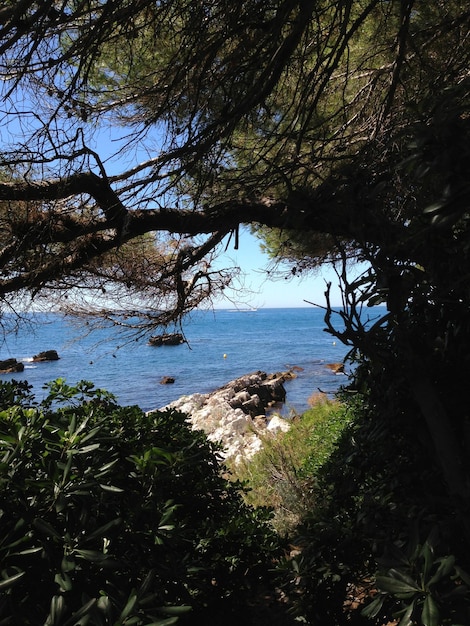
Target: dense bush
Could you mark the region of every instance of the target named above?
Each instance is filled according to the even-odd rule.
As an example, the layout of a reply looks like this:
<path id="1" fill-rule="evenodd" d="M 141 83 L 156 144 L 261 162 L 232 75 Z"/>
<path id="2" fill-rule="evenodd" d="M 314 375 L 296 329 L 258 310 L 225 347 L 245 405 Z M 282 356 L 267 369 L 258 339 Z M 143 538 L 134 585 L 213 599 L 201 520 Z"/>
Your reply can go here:
<path id="1" fill-rule="evenodd" d="M 243 503 L 241 486 L 221 477 L 217 448 L 187 426 L 185 416 L 172 410 L 145 414 L 137 407 L 118 407 L 110 395 L 85 382 L 71 388 L 61 380 L 50 383 L 47 398 L 37 403 L 26 383 L 3 383 L 0 387 L 0 591 L 0 623 L 57 626 L 81 624 L 166 624 L 212 618 L 223 605 L 225 624 L 236 607 L 247 603 L 262 577 L 266 578 L 279 547 L 264 509 L 253 510 Z"/>
<path id="2" fill-rule="evenodd" d="M 453 510 L 446 506 L 445 487 L 425 439 L 420 440 L 411 414 L 416 408 L 410 403 L 407 411 L 398 412 L 397 405 L 405 406 L 401 398 L 392 397 L 391 385 L 388 409 L 375 392 L 350 394 L 345 400 L 354 418 L 343 432 L 332 454 L 316 473 L 317 482 L 314 488 L 315 505 L 304 517 L 297 530 L 296 542 L 302 548 L 299 556 L 287 564 L 298 600 L 297 611 L 312 624 L 383 624 L 397 620 L 403 626 L 435 626 L 468 624 L 470 619 L 470 579 L 464 539 L 458 531 L 459 525 Z"/>

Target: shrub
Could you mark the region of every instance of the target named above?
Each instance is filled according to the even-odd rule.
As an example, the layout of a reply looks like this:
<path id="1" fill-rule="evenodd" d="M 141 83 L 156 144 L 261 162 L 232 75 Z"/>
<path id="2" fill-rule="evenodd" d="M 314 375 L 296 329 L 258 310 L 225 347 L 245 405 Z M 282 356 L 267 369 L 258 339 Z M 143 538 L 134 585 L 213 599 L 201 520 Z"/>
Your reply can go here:
<path id="1" fill-rule="evenodd" d="M 221 477 L 218 450 L 202 433 L 190 430 L 183 414 L 173 411 L 144 413 L 137 407 L 117 407 L 112 396 L 83 381 L 72 388 L 60 380 L 50 383 L 47 398 L 37 403 L 26 383 L 0 384 L 0 623 L 57 626 L 81 624 L 171 624 L 188 613 L 211 615 L 223 601 L 227 617 L 233 607 L 247 600 L 278 554 L 279 545 L 269 525 L 269 514 L 263 509 L 255 511 L 243 503 L 241 486 Z"/>
<path id="2" fill-rule="evenodd" d="M 459 522 L 452 509 L 445 506 L 444 489 L 425 440 L 423 445 L 416 433 L 415 423 L 410 419 L 411 403 L 408 411 L 399 413 L 393 405 L 379 407 L 368 394 L 348 392 L 344 397 L 348 412 L 352 414 L 351 424 L 343 430 L 331 455 L 318 471 L 313 495 L 316 504 L 303 519 L 294 540 L 300 548 L 299 556 L 284 565 L 290 570 L 291 588 L 296 591 L 298 614 L 312 623 L 357 624 L 373 623 L 381 625 L 398 618 L 401 625 L 422 624 L 426 626 L 469 623 L 468 558 L 462 547 L 466 545 L 459 530 Z"/>
<path id="3" fill-rule="evenodd" d="M 439 626 L 444 623 L 454 625 L 468 623 L 469 613 L 468 605 L 470 597 L 470 577 L 458 564 L 458 559 L 452 554 L 440 554 L 444 546 L 437 526 L 433 527 L 426 539 L 422 542 L 417 523 L 406 545 L 392 545 L 388 547 L 387 554 L 378 560 L 379 569 L 375 578 L 377 592 L 372 600 L 363 608 L 362 614 L 372 619 L 385 612 L 399 618 L 403 625 L 419 623 L 428 626 Z"/>
<path id="4" fill-rule="evenodd" d="M 234 468 L 233 472 L 251 488 L 246 497 L 247 502 L 255 506 L 267 506 L 274 509 L 273 525 L 281 535 L 291 533 L 299 522 L 314 508 L 314 487 L 318 470 L 328 459 L 342 431 L 348 424 L 350 417 L 339 402 L 328 400 L 326 396 L 322 395 L 316 398 L 311 409 L 293 419 L 291 427 L 287 432 L 264 435 L 263 440 L 263 447 L 253 458 Z"/>

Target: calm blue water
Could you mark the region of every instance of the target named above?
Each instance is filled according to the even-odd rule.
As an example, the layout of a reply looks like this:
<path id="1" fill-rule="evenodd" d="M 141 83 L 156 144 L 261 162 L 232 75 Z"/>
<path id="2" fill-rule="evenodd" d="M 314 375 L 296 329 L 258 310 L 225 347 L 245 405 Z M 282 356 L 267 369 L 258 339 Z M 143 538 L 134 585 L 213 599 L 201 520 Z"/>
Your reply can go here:
<path id="1" fill-rule="evenodd" d="M 25 362 L 25 371 L 21 374 L 2 374 L 1 379 L 29 380 L 39 398 L 43 395 L 42 386 L 46 382 L 62 376 L 70 385 L 84 379 L 115 394 L 119 403 L 123 405 L 138 404 L 144 411 L 161 407 L 183 395 L 209 392 L 244 374 L 258 370 L 276 372 L 295 366 L 303 369 L 294 380 L 286 383 L 287 399 L 284 413 L 294 409 L 299 412 L 308 408 L 308 397 L 319 389 L 331 393 L 348 380 L 345 376 L 332 373 L 325 364 L 342 361 L 348 349 L 324 331 L 323 310 L 312 308 L 291 309 L 260 309 L 256 311 L 237 311 L 221 310 L 206 312 L 196 312 L 183 327 L 189 343 L 170 347 L 151 347 L 144 339 L 126 345 L 116 336 L 110 338 L 110 331 L 98 331 L 90 336 L 76 340 L 80 331 L 61 316 L 53 314 L 42 314 L 36 318 L 42 322 L 33 330 L 29 328 L 8 336 L 0 346 L 0 360 L 12 357 Z M 55 362 L 33 363 L 28 360 L 36 353 L 51 349 L 56 349 L 61 359 Z M 175 384 L 163 386 L 159 381 L 165 376 L 175 377 Z"/>

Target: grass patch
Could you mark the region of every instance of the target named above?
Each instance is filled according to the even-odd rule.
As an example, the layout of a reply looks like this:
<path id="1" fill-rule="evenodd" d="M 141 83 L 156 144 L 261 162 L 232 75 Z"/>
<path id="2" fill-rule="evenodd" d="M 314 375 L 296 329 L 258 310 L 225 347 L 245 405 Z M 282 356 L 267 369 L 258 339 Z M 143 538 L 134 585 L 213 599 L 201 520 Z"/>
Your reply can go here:
<path id="1" fill-rule="evenodd" d="M 231 469 L 236 478 L 246 483 L 249 490 L 245 497 L 249 504 L 256 507 L 267 506 L 275 510 L 273 524 L 277 532 L 282 535 L 290 533 L 304 516 L 315 504 L 315 489 L 318 471 L 330 456 L 340 435 L 351 420 L 351 416 L 344 405 L 338 401 L 329 399 L 323 394 L 317 394 L 309 400 L 313 407 L 301 415 L 293 418 L 290 430 L 283 433 L 265 434 L 263 438 L 263 448 L 251 459 L 246 460 Z"/>

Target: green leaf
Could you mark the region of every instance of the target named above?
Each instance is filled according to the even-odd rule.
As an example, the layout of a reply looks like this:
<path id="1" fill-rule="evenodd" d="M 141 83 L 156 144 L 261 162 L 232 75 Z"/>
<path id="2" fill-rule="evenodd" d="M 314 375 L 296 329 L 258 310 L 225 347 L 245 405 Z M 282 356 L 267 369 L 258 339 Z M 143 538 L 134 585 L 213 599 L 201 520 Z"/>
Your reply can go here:
<path id="1" fill-rule="evenodd" d="M 49 614 L 45 622 L 45 626 L 52 626 L 56 624 L 60 624 L 62 616 L 65 610 L 65 603 L 63 595 L 57 595 L 52 598 L 50 606 Z"/>
<path id="2" fill-rule="evenodd" d="M 438 607 L 436 603 L 430 594 L 428 594 L 424 601 L 422 613 L 421 618 L 423 626 L 439 626 L 439 611 Z"/>
<path id="3" fill-rule="evenodd" d="M 407 583 L 388 576 L 377 576 L 376 580 L 378 587 L 382 590 L 390 593 L 402 599 L 412 598 L 416 593 L 420 591 L 419 587 Z"/>
<path id="4" fill-rule="evenodd" d="M 422 575 L 423 585 L 427 579 L 434 561 L 434 557 L 432 549 L 430 545 L 426 542 L 423 546 L 421 551 L 421 555 L 424 560 L 424 565 Z"/>
<path id="5" fill-rule="evenodd" d="M 386 596 L 382 594 L 379 594 L 368 604 L 361 610 L 361 615 L 370 619 L 375 618 L 381 610 L 383 606 Z"/>
<path id="6" fill-rule="evenodd" d="M 421 590 L 417 583 L 417 581 L 404 571 L 396 568 L 392 568 L 388 570 L 388 575 L 392 578 L 398 580 L 407 584 L 414 588 Z"/>
<path id="7" fill-rule="evenodd" d="M 101 595 L 97 602 L 97 606 L 99 610 L 108 615 L 112 615 L 112 603 L 108 596 L 106 595 Z"/>
<path id="8" fill-rule="evenodd" d="M 73 458 L 71 451 L 67 451 L 67 460 L 64 466 L 62 478 L 62 485 L 65 485 L 68 479 L 70 472 L 72 466 Z"/>
<path id="9" fill-rule="evenodd" d="M 92 438 L 101 431 L 102 427 L 101 426 L 97 426 L 93 428 L 81 439 L 81 443 L 85 443 L 84 442 L 89 440 Z M 88 421 L 88 420 L 89 419 L 85 420 L 83 424 L 81 425 L 80 430 L 85 427 L 85 426 Z"/>
<path id="10" fill-rule="evenodd" d="M 61 574 L 62 573 L 57 573 L 54 578 L 54 580 L 59 586 L 61 591 L 66 592 L 71 590 L 72 588 L 72 581 L 69 575 L 65 573 Z"/>
<path id="11" fill-rule="evenodd" d="M 76 626 L 81 618 L 89 614 L 91 610 L 95 606 L 97 602 L 96 598 L 92 598 L 68 619 L 62 626 Z"/>
<path id="12" fill-rule="evenodd" d="M 101 552 L 93 550 L 77 549 L 73 552 L 85 560 L 92 562 L 95 562 L 99 563 L 106 560 L 108 557 L 107 555 Z"/>
<path id="13" fill-rule="evenodd" d="M 414 609 L 416 600 L 413 600 L 413 601 L 406 609 L 400 621 L 398 626 L 413 626 L 412 614 L 413 614 Z"/>
<path id="14" fill-rule="evenodd" d="M 434 214 L 439 212 L 442 208 L 446 206 L 447 203 L 443 201 L 438 201 L 440 202 L 437 202 L 427 206 L 423 211 L 424 214 Z"/>
<path id="15" fill-rule="evenodd" d="M 38 546 L 36 547 L 29 548 L 15 553 L 13 554 L 18 555 L 24 556 L 40 552 L 43 550 L 43 546 Z"/>
<path id="16" fill-rule="evenodd" d="M 90 444 L 86 446 L 73 450 L 74 455 L 75 454 L 85 454 L 89 452 L 93 451 L 99 448 L 100 448 L 100 443 L 93 443 L 95 444 Z"/>
<path id="17" fill-rule="evenodd" d="M 96 529 L 84 538 L 83 542 L 85 543 L 93 540 L 97 538 L 97 537 L 101 537 L 110 529 L 120 525 L 122 522 L 122 518 L 116 518 Z"/>
<path id="18" fill-rule="evenodd" d="M 192 610 L 192 607 L 188 605 L 182 605 L 180 606 L 174 606 L 158 607 L 158 611 L 165 615 L 172 616 L 177 616 L 186 614 Z"/>
<path id="19" fill-rule="evenodd" d="M 142 583 L 138 591 L 138 594 L 140 598 L 145 595 L 151 586 L 155 578 L 155 572 L 152 568 L 148 573 Z"/>
<path id="20" fill-rule="evenodd" d="M 163 514 L 158 525 L 158 529 L 163 529 L 167 524 L 168 521 L 172 518 L 174 513 L 176 509 L 178 509 L 180 505 L 174 504 L 172 500 L 168 500 L 165 504 L 165 509 Z"/>
<path id="21" fill-rule="evenodd" d="M 125 607 L 124 608 L 119 617 L 119 620 L 123 620 L 129 616 L 129 615 L 132 611 L 137 601 L 137 594 L 135 590 L 132 590 Z"/>
<path id="22" fill-rule="evenodd" d="M 33 526 L 41 532 L 47 535 L 55 538 L 62 541 L 62 535 L 56 530 L 47 522 L 37 517 L 33 522 Z"/>
<path id="23" fill-rule="evenodd" d="M 76 569 L 76 563 L 74 558 L 70 555 L 67 555 L 63 557 L 61 564 L 61 571 L 64 573 L 68 572 L 73 571 Z"/>
<path id="24" fill-rule="evenodd" d="M 3 444 L 11 444 L 15 445 L 17 442 L 17 438 L 13 436 L 2 434 L 4 435 L 0 435 L 0 445 Z"/>
<path id="25" fill-rule="evenodd" d="M 125 491 L 124 490 L 118 487 L 111 485 L 100 484 L 100 486 L 104 491 L 116 493 L 122 493 Z"/>
<path id="26" fill-rule="evenodd" d="M 76 425 L 76 416 L 77 415 L 73 414 L 70 421 L 68 431 L 69 435 L 71 435 L 75 433 Z"/>
<path id="27" fill-rule="evenodd" d="M 99 468 L 98 472 L 94 475 L 94 478 L 98 480 L 100 478 L 108 474 L 110 469 L 112 469 L 115 464 L 118 463 L 119 459 L 115 459 L 112 461 L 107 463 Z"/>
<path id="28" fill-rule="evenodd" d="M 0 590 L 4 590 L 14 585 L 25 575 L 25 571 L 21 571 L 11 576 L 5 577 L 3 577 L 3 580 L 0 580 Z M 2 572 L 2 576 L 4 576 L 4 572 Z"/>
<path id="29" fill-rule="evenodd" d="M 2 549 L 10 551 L 18 546 L 20 546 L 26 542 L 28 542 L 30 538 L 28 534 L 22 536 L 15 541 L 10 542 L 12 543 L 7 543 L 10 538 L 15 534 L 14 532 L 10 532 L 4 539 L 3 546 L 2 544 Z"/>
<path id="30" fill-rule="evenodd" d="M 449 576 L 453 570 L 455 565 L 455 555 L 450 555 L 440 559 L 440 564 L 436 572 L 432 578 L 428 581 L 428 587 L 438 582 L 444 578 Z"/>

